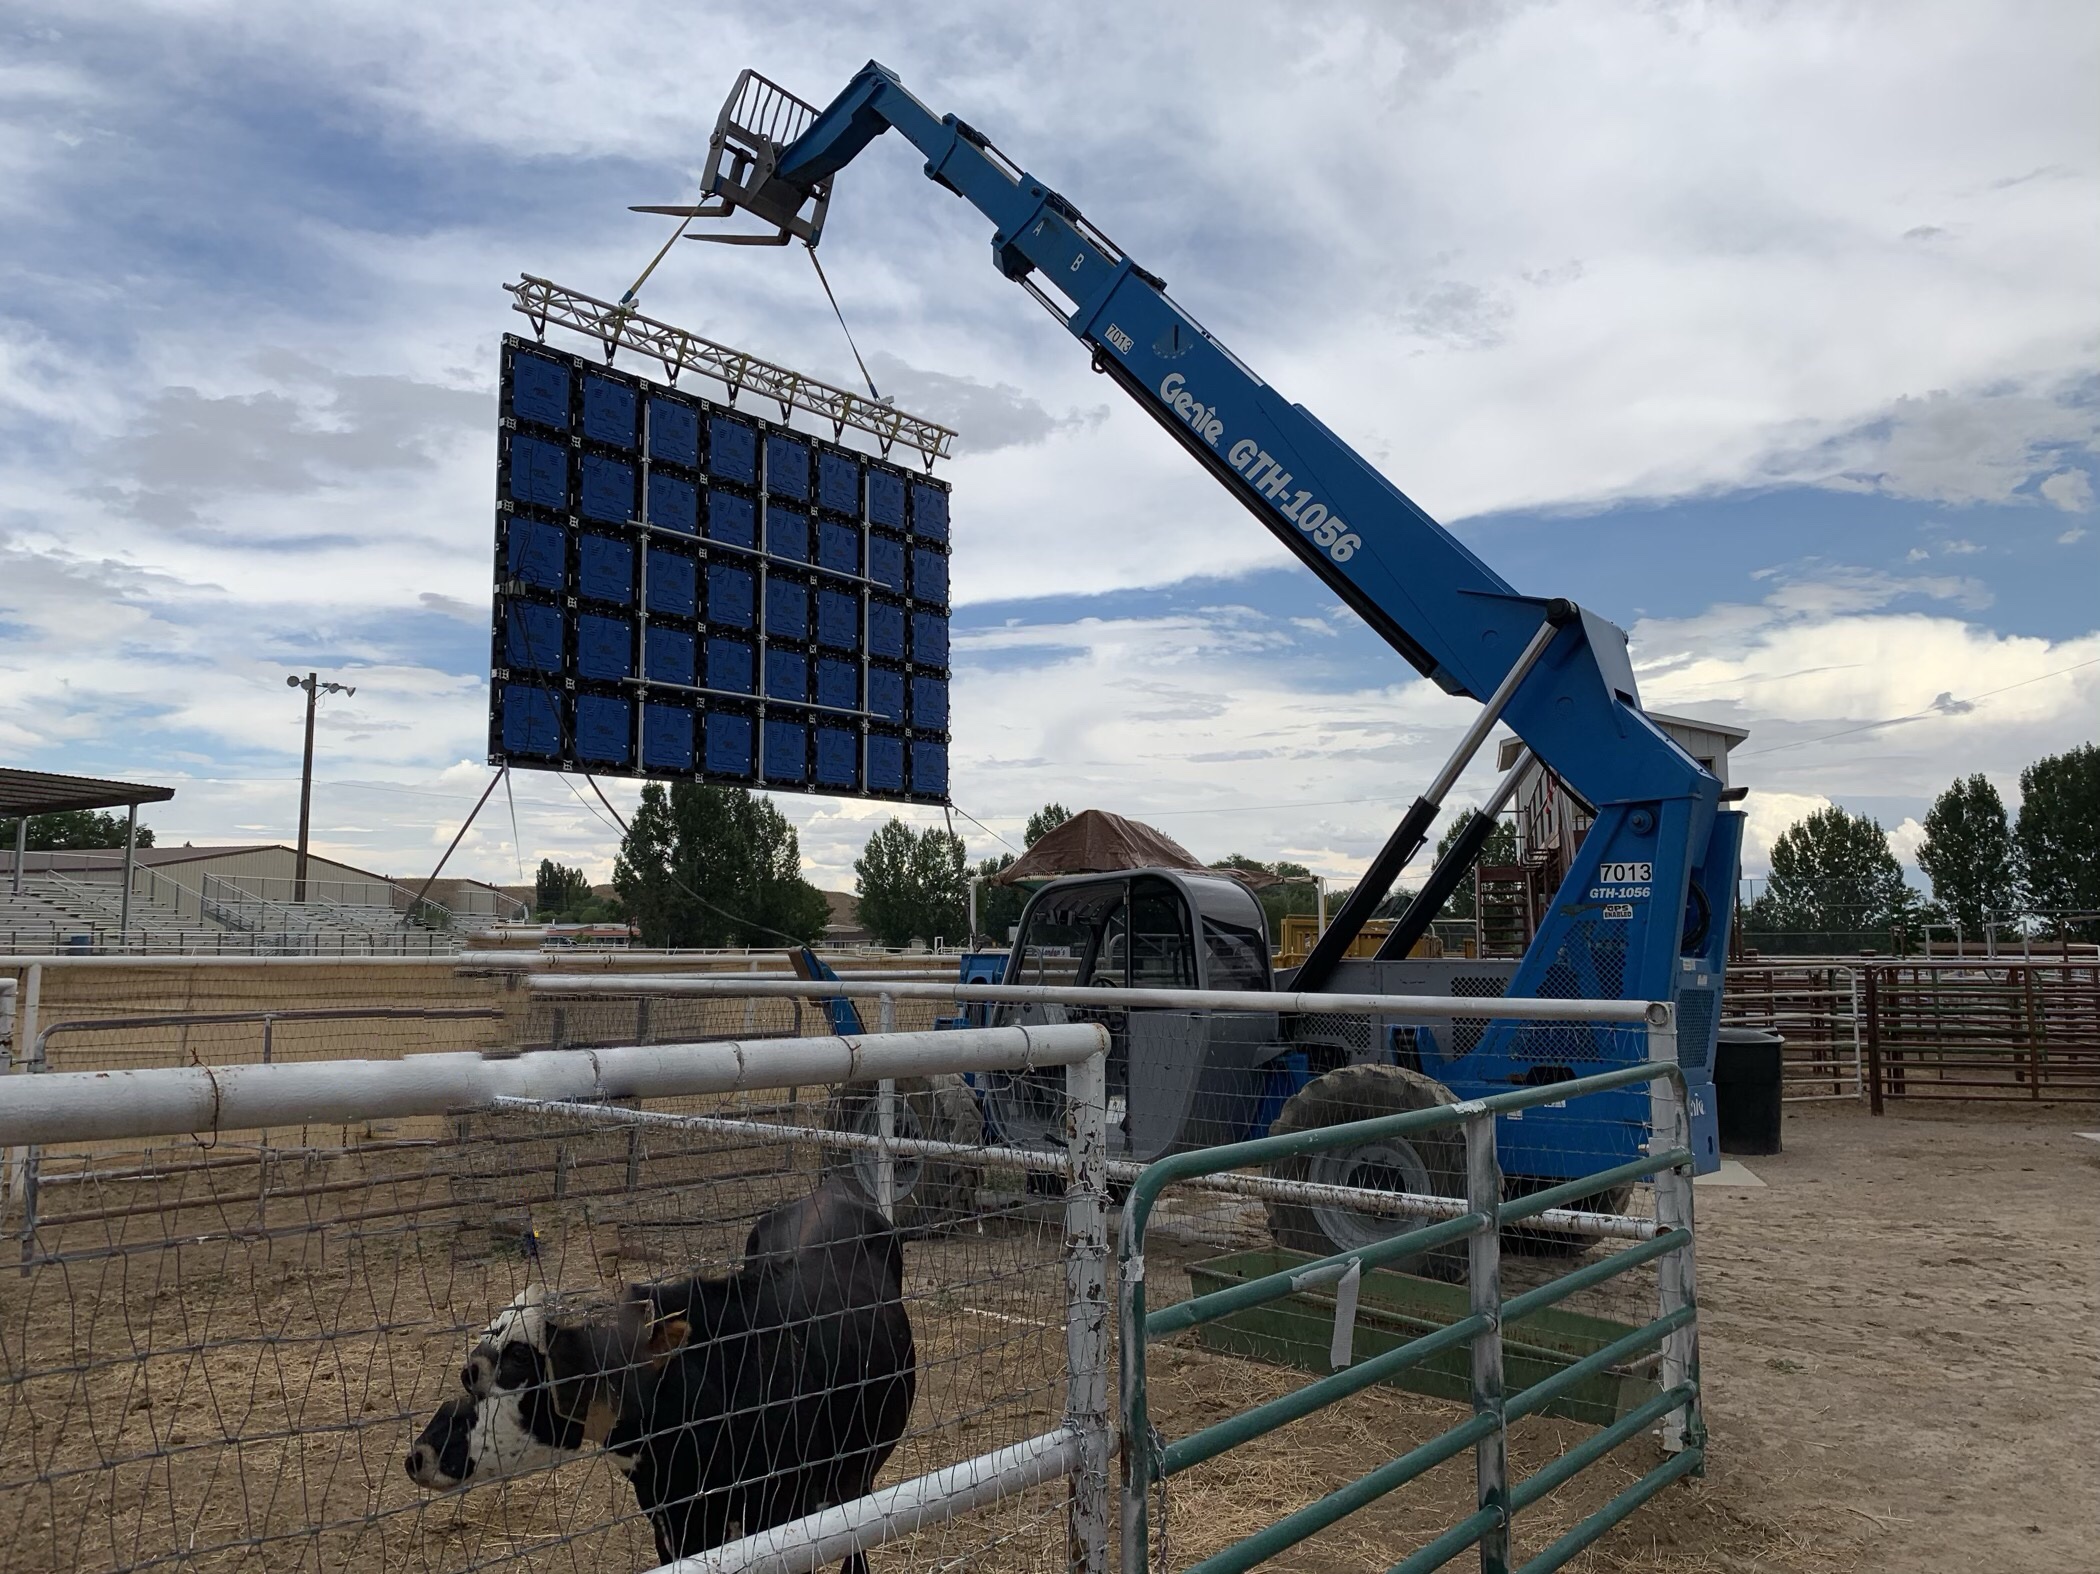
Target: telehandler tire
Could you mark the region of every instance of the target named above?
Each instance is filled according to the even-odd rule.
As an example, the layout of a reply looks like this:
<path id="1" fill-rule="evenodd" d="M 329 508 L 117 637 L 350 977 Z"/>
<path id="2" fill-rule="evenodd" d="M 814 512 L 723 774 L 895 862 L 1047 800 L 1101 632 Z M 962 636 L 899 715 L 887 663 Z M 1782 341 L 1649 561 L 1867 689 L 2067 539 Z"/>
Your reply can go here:
<path id="1" fill-rule="evenodd" d="M 1465 1142 L 1457 1125 L 1429 1132 L 1375 1139 L 1363 1145 L 1277 1160 L 1268 1171 L 1274 1178 L 1440 1196 L 1465 1196 Z M 1456 1103 L 1450 1091 L 1434 1079 L 1401 1067 L 1362 1064 L 1338 1067 L 1292 1095 L 1271 1127 L 1272 1134 L 1292 1133 Z M 1424 1216 L 1367 1213 L 1337 1205 L 1270 1200 L 1267 1206 L 1268 1228 L 1279 1246 L 1321 1256 L 1364 1247 L 1438 1220 Z M 1382 1265 L 1444 1280 L 1462 1277 L 1468 1253 L 1463 1241 Z"/>

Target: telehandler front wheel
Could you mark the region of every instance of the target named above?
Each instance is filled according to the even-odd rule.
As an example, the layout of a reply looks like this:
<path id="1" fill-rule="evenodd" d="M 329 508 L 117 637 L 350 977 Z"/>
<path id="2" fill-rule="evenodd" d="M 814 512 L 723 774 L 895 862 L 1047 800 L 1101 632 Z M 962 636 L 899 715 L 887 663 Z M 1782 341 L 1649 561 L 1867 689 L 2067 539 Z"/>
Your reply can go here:
<path id="1" fill-rule="evenodd" d="M 1433 1131 L 1375 1138 L 1346 1147 L 1279 1160 L 1269 1167 L 1274 1178 L 1423 1195 L 1461 1197 L 1465 1196 L 1465 1155 L 1462 1131 L 1455 1125 Z M 1449 1089 L 1427 1076 L 1401 1067 L 1361 1064 L 1337 1067 L 1291 1096 L 1270 1129 L 1275 1134 L 1292 1133 L 1456 1103 Z M 1358 1249 L 1440 1220 L 1442 1215 L 1369 1213 L 1337 1203 L 1269 1201 L 1267 1224 L 1274 1239 L 1285 1248 L 1320 1256 Z M 1385 1264 L 1402 1271 L 1448 1279 L 1462 1278 L 1468 1251 L 1461 1241 Z"/>

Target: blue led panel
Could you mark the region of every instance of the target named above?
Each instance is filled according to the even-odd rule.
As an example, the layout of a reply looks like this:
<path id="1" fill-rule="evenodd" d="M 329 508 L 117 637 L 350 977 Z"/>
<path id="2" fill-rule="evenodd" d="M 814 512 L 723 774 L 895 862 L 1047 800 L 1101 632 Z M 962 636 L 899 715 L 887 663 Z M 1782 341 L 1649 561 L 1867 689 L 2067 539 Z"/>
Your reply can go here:
<path id="1" fill-rule="evenodd" d="M 646 492 L 648 524 L 689 535 L 698 534 L 699 491 L 695 483 L 672 472 L 651 469 Z"/>
<path id="2" fill-rule="evenodd" d="M 506 336 L 500 388 L 489 758 L 518 767 L 732 783 L 767 789 L 946 803 L 949 789 L 949 489 L 940 481 L 591 358 Z"/>
<path id="3" fill-rule="evenodd" d="M 628 619 L 585 612 L 577 617 L 575 673 L 578 677 L 599 682 L 618 682 L 634 675 L 633 647 L 635 624 Z"/>
<path id="4" fill-rule="evenodd" d="M 791 508 L 769 504 L 766 510 L 765 538 L 767 554 L 771 557 L 790 560 L 798 564 L 807 562 L 810 554 L 810 526 L 807 517 Z"/>
<path id="5" fill-rule="evenodd" d="M 498 520 L 503 542 L 502 567 L 498 573 L 518 587 L 560 595 L 567 587 L 567 531 L 561 526 L 514 515 L 508 518 L 507 528 Z"/>
<path id="6" fill-rule="evenodd" d="M 577 594 L 583 598 L 626 606 L 632 602 L 634 589 L 635 547 L 630 541 L 585 531 L 578 542 Z"/>
<path id="7" fill-rule="evenodd" d="M 713 416 L 708 423 L 709 439 L 708 472 L 713 478 L 754 487 L 757 481 L 757 433 L 746 421 L 725 416 Z"/>
<path id="8" fill-rule="evenodd" d="M 506 353 L 504 408 L 509 417 L 566 432 L 570 424 L 570 369 L 566 362 L 527 352 L 513 351 Z"/>
<path id="9" fill-rule="evenodd" d="M 713 491 L 708 498 L 706 534 L 709 540 L 735 547 L 753 549 L 757 547 L 757 508 L 752 500 L 727 491 Z"/>
<path id="10" fill-rule="evenodd" d="M 945 554 L 924 548 L 915 548 L 912 553 L 912 580 L 911 593 L 914 600 L 945 608 L 949 602 L 948 560 Z"/>
<path id="11" fill-rule="evenodd" d="M 753 718 L 747 715 L 717 711 L 706 715 L 703 722 L 705 745 L 703 769 L 710 776 L 725 780 L 747 781 L 755 776 L 755 728 Z"/>
<path id="12" fill-rule="evenodd" d="M 867 673 L 867 708 L 877 719 L 901 726 L 905 720 L 906 678 L 900 670 L 871 666 Z"/>
<path id="13" fill-rule="evenodd" d="M 697 564 L 693 558 L 677 551 L 660 549 L 653 546 L 648 550 L 646 564 L 646 609 L 651 617 L 693 618 L 698 615 Z"/>
<path id="14" fill-rule="evenodd" d="M 883 468 L 870 467 L 866 475 L 866 517 L 871 524 L 901 531 L 905 525 L 905 479 L 900 473 Z"/>
<path id="15" fill-rule="evenodd" d="M 819 655 L 815 663 L 816 703 L 821 706 L 842 710 L 859 710 L 860 665 L 857 661 Z"/>
<path id="16" fill-rule="evenodd" d="M 901 595 L 905 588 L 906 551 L 903 542 L 880 534 L 872 534 L 867 541 L 867 578 L 889 591 Z"/>
<path id="17" fill-rule="evenodd" d="M 699 412 L 691 403 L 667 394 L 652 394 L 647 401 L 647 451 L 653 464 L 669 464 L 696 470 L 699 465 Z"/>
<path id="18" fill-rule="evenodd" d="M 675 627 L 651 626 L 645 631 L 643 676 L 653 682 L 689 686 L 694 685 L 696 673 L 696 639 L 693 633 Z"/>
<path id="19" fill-rule="evenodd" d="M 809 499 L 811 488 L 810 472 L 811 454 L 809 442 L 785 434 L 773 433 L 767 436 L 765 444 L 766 466 L 766 488 L 768 495 L 801 501 Z"/>
<path id="20" fill-rule="evenodd" d="M 582 433 L 588 439 L 630 450 L 637 445 L 638 389 L 624 379 L 617 380 L 600 373 L 586 373 L 582 380 Z"/>
<path id="21" fill-rule="evenodd" d="M 934 676 L 914 676 L 911 681 L 911 723 L 914 728 L 936 733 L 945 733 L 948 726 L 948 686 L 945 679 Z"/>
<path id="22" fill-rule="evenodd" d="M 744 640 L 710 635 L 705 641 L 704 687 L 730 694 L 755 694 L 755 646 Z"/>
<path id="23" fill-rule="evenodd" d="M 843 575 L 860 576 L 863 533 L 856 525 L 826 518 L 818 522 L 817 564 L 822 568 Z"/>
<path id="24" fill-rule="evenodd" d="M 708 566 L 705 615 L 709 623 L 731 628 L 752 629 L 756 623 L 757 574 L 739 561 L 713 562 Z"/>
<path id="25" fill-rule="evenodd" d="M 859 735 L 850 728 L 833 725 L 819 725 L 814 732 L 814 779 L 818 787 L 851 793 L 859 786 Z"/>
<path id="26" fill-rule="evenodd" d="M 683 706 L 649 703 L 643 707 L 643 767 L 645 771 L 679 775 L 690 774 L 695 768 L 696 718 L 692 710 Z"/>
<path id="27" fill-rule="evenodd" d="M 576 755 L 579 761 L 602 766 L 626 766 L 632 759 L 633 702 L 624 698 L 593 694 L 579 694 L 575 706 L 575 733 Z"/>
<path id="28" fill-rule="evenodd" d="M 635 516 L 635 466 L 625 459 L 586 451 L 580 458 L 578 497 L 579 512 L 587 519 L 623 523 Z"/>
<path id="29" fill-rule="evenodd" d="M 859 461 L 847 454 L 825 450 L 818 453 L 818 500 L 820 507 L 830 512 L 858 516 L 861 510 L 861 483 L 862 467 Z"/>
<path id="30" fill-rule="evenodd" d="M 809 588 L 797 581 L 769 576 L 766 586 L 765 632 L 770 639 L 801 641 L 807 639 L 810 631 Z"/>
<path id="31" fill-rule="evenodd" d="M 860 599 L 858 595 L 830 589 L 820 585 L 816 591 L 816 639 L 820 646 L 842 651 L 856 651 L 860 643 Z"/>
<path id="32" fill-rule="evenodd" d="M 498 490 L 507 501 L 556 512 L 566 512 L 568 501 L 568 446 L 562 441 L 521 432 L 512 435 L 502 448 L 503 471 Z"/>

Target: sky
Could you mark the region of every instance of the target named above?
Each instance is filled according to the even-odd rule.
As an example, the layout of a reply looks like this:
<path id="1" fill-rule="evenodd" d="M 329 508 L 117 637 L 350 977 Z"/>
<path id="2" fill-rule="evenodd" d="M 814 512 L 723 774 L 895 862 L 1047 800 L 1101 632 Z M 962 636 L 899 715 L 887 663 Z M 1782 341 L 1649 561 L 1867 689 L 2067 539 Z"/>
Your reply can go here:
<path id="1" fill-rule="evenodd" d="M 1749 792 L 1748 876 L 1792 820 L 1831 801 L 1876 817 L 1909 862 L 1934 795 L 1979 770 L 2013 803 L 2023 765 L 2100 736 L 2100 6 L 2067 3 L 1216 4 L 1202 8 L 811 3 L 795 7 L 500 4 L 12 3 L 0 12 L 0 763 L 173 784 L 149 819 L 163 843 L 290 840 L 296 824 L 302 702 L 284 679 L 310 669 L 358 688 L 319 712 L 314 847 L 396 877 L 427 873 L 485 787 L 497 342 L 522 326 L 501 286 L 525 271 L 614 299 L 669 234 L 627 204 L 690 201 L 717 109 L 745 65 L 822 104 L 871 56 L 1069 198 L 1265 379 L 1311 410 L 1522 591 L 1575 598 L 1628 629 L 1644 704 L 1748 728 L 1731 773 Z M 1088 364 L 1078 344 L 990 266 L 988 226 L 890 136 L 838 176 L 821 254 L 882 391 L 955 427 L 955 820 L 974 857 L 1005 851 L 1038 804 L 1109 808 L 1154 823 L 1203 856 L 1288 857 L 1347 881 L 1434 773 L 1472 712 L 1414 675 Z M 801 251 L 679 244 L 643 291 L 648 314 L 847 386 L 853 357 Z M 618 834 L 584 783 L 519 771 L 468 832 L 448 871 L 510 883 L 550 856 L 607 878 Z M 812 880 L 845 889 L 865 836 L 892 814 L 939 824 L 939 810 L 782 795 Z M 1486 754 L 1452 801 L 1485 794 Z"/>

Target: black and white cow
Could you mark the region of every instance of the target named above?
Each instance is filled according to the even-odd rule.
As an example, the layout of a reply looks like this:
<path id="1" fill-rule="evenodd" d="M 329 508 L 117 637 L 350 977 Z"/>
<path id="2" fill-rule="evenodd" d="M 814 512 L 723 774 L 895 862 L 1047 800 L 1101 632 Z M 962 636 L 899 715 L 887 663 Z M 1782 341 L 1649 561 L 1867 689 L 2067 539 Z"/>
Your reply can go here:
<path id="1" fill-rule="evenodd" d="M 438 1489 L 547 1466 L 602 1447 L 628 1475 L 666 1562 L 864 1495 L 905 1429 L 916 1388 L 913 1333 L 902 1299 L 902 1249 L 892 1226 L 848 1188 L 833 1182 L 762 1217 L 749 1233 L 744 1263 L 730 1276 L 630 1288 L 618 1301 L 593 1303 L 528 1287 L 484 1329 L 460 1375 L 464 1394 L 443 1404 L 408 1452 L 407 1473 L 421 1486 Z M 847 1574 L 866 1574 L 864 1558 L 847 1562 Z"/>

